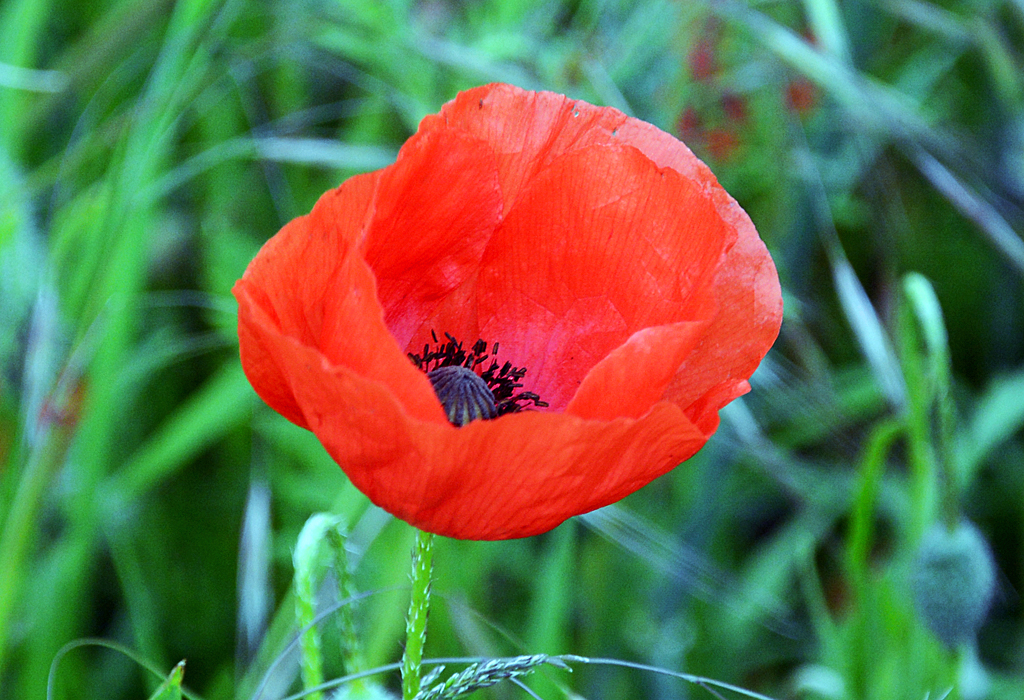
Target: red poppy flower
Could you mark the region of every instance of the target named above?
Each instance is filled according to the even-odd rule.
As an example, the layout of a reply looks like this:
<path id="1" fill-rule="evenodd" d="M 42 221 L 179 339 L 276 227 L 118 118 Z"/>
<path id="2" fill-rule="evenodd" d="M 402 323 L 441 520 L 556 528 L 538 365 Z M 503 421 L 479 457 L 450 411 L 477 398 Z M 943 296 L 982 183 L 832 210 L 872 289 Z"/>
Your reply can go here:
<path id="1" fill-rule="evenodd" d="M 778 334 L 782 301 L 775 267 L 747 215 L 682 143 L 654 127 L 612 109 L 505 85 L 489 85 L 462 93 L 423 123 L 389 168 L 351 178 L 321 197 L 310 214 L 293 220 L 265 244 L 236 286 L 242 364 L 254 388 L 271 407 L 315 434 L 357 487 L 379 506 L 420 529 L 462 539 L 502 539 L 541 534 L 569 518 L 619 500 L 694 455 L 718 427 L 718 409 L 750 388 L 746 381 Z M 424 371 L 444 364 L 464 364 L 484 375 L 506 414 L 454 427 Z"/>

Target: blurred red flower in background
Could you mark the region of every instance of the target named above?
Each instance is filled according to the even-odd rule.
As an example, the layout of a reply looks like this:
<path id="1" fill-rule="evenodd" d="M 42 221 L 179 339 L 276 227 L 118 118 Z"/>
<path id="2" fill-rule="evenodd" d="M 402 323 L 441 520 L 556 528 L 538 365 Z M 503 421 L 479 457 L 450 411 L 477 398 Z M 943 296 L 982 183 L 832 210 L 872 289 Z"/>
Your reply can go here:
<path id="1" fill-rule="evenodd" d="M 688 60 L 690 72 L 693 79 L 698 82 L 710 80 L 720 69 L 717 57 L 716 46 L 717 39 L 710 36 L 703 36 L 697 40 L 688 55 Z"/>
<path id="2" fill-rule="evenodd" d="M 706 146 L 709 153 L 714 161 L 723 163 L 729 160 L 733 157 L 740 146 L 740 142 L 739 138 L 734 130 L 720 127 L 713 129 L 707 131 L 705 135 Z"/>
<path id="3" fill-rule="evenodd" d="M 813 110 L 817 103 L 818 99 L 818 91 L 817 86 L 805 77 L 797 77 L 789 82 L 786 87 L 786 103 L 789 108 L 801 115 L 807 114 Z"/>
<path id="4" fill-rule="evenodd" d="M 746 214 L 683 143 L 643 121 L 551 93 L 526 91 L 507 85 L 486 85 L 463 93 L 423 121 L 389 168 L 354 177 L 321 197 L 310 214 L 293 220 L 265 244 L 236 286 L 242 366 L 257 392 L 276 411 L 315 434 L 357 487 L 383 509 L 423 530 L 463 539 L 501 539 L 541 534 L 569 518 L 619 500 L 695 454 L 719 425 L 717 410 L 749 389 L 747 380 L 776 338 L 781 320 L 781 296 L 775 266 Z M 461 364 L 494 379 L 505 361 L 523 370 L 508 387 L 526 397 L 525 407 L 500 400 L 510 412 L 455 427 L 425 371 L 444 364 Z M 431 351 L 438 336 L 457 340 L 493 357 L 479 365 L 449 341 Z"/>

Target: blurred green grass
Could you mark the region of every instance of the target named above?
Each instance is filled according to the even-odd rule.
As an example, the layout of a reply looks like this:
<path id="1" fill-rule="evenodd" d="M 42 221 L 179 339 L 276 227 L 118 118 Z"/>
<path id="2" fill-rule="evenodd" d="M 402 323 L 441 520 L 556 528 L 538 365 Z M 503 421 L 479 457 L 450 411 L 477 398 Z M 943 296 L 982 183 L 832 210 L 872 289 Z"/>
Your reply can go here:
<path id="1" fill-rule="evenodd" d="M 1024 7 L 1019 0 L 741 2 L 440 0 L 305 0 L 287 4 L 229 0 L 112 0 L 89 3 L 5 0 L 0 9 L 0 699 L 43 697 L 52 663 L 65 643 L 91 636 L 125 646 L 167 675 L 186 657 L 185 685 L 209 700 L 249 697 L 295 631 L 290 554 L 303 521 L 316 510 L 338 513 L 348 524 L 355 586 L 373 594 L 355 610 L 368 667 L 390 662 L 400 654 L 411 530 L 368 506 L 313 439 L 259 404 L 238 368 L 231 285 L 264 240 L 350 174 L 387 165 L 419 119 L 465 88 L 497 79 L 617 107 L 684 138 L 750 213 L 779 266 L 787 303 L 783 335 L 754 380 L 754 393 L 725 410 L 722 430 L 696 459 L 615 507 L 577 520 L 544 537 L 504 543 L 439 542 L 429 655 L 443 656 L 566 653 L 625 659 L 722 680 L 777 697 L 824 698 L 1024 697 L 1024 631 L 1018 592 L 1024 584 L 1024 294 Z M 975 521 L 992 545 L 1000 575 L 996 602 L 973 650 L 945 650 L 914 613 L 908 575 L 923 531 L 952 508 Z M 136 698 L 178 691 L 180 675 L 166 682 L 109 647 L 81 646 L 64 653 L 54 675 L 54 698 Z M 572 691 L 593 698 L 686 697 L 706 692 L 649 672 L 579 665 L 571 676 L 550 668 L 529 683 L 546 699 Z M 284 658 L 263 697 L 280 697 L 298 686 L 295 659 Z M 480 696 L 505 697 L 521 691 L 500 686 Z"/>

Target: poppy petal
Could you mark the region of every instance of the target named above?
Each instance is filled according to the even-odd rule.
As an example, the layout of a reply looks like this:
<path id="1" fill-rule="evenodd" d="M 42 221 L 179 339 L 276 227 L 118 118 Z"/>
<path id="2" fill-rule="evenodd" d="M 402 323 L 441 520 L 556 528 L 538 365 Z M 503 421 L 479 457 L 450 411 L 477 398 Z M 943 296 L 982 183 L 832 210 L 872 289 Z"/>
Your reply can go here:
<path id="1" fill-rule="evenodd" d="M 782 318 L 782 295 L 776 268 L 748 215 L 718 183 L 711 171 L 683 143 L 653 126 L 631 118 L 617 128 L 617 136 L 632 143 L 659 166 L 670 168 L 695 182 L 702 182 L 722 220 L 737 233 L 736 241 L 716 270 L 714 292 L 719 308 L 728 311 L 717 315 L 706 331 L 706 336 L 680 368 L 667 393 L 672 400 L 685 407 L 688 415 L 710 435 L 719 424 L 718 410 L 749 390 L 748 379 L 777 337 Z"/>
<path id="2" fill-rule="evenodd" d="M 550 92 L 528 92 L 509 85 L 491 84 L 463 92 L 443 107 L 439 114 L 426 117 L 420 125 L 421 133 L 439 129 L 463 131 L 487 142 L 494 151 L 506 211 L 533 177 L 561 155 L 591 145 L 612 143 L 611 132 L 628 118 L 618 110 L 597 107 Z"/>
<path id="3" fill-rule="evenodd" d="M 290 382 L 304 410 L 304 417 L 334 459 L 343 466 L 355 485 L 376 504 L 419 528 L 451 537 L 480 540 L 530 536 L 553 528 L 572 515 L 602 507 L 621 498 L 669 470 L 696 452 L 707 439 L 672 403 L 660 402 L 640 420 L 588 421 L 571 415 L 530 412 L 508 415 L 492 421 L 475 421 L 461 428 L 422 422 L 412 419 L 386 388 L 342 366 L 317 363 L 315 352 L 283 338 L 279 340 L 290 371 Z"/>
<path id="4" fill-rule="evenodd" d="M 778 277 L 774 264 L 745 213 L 736 205 L 735 218 L 740 219 L 740 239 L 730 250 L 715 279 L 715 293 L 720 308 L 728 311 L 716 315 L 707 328 L 704 337 L 680 368 L 666 393 L 666 397 L 685 407 L 686 413 L 708 434 L 713 433 L 719 423 L 718 410 L 734 399 L 750 390 L 747 381 L 777 337 L 782 318 L 782 300 Z M 742 219 L 747 222 L 746 229 L 742 228 Z"/>
<path id="5" fill-rule="evenodd" d="M 382 174 L 375 206 L 375 215 L 366 235 L 363 253 L 377 280 L 377 294 L 385 313 L 385 322 L 401 347 L 407 348 L 415 334 L 455 289 L 472 278 L 491 234 L 500 221 L 502 206 L 496 168 L 490 148 L 477 138 L 459 132 L 443 131 L 426 133 L 407 142 L 394 165 Z M 448 332 L 456 333 L 461 329 L 445 327 Z"/>
<path id="6" fill-rule="evenodd" d="M 588 373 L 574 396 L 565 409 L 566 413 L 589 419 L 610 420 L 620 416 L 639 418 L 664 396 L 678 369 L 703 336 L 706 322 L 696 321 L 642 329 L 633 334 L 627 342 L 613 350 Z"/>
<path id="7" fill-rule="evenodd" d="M 297 425 L 309 429 L 285 378 L 286 367 L 281 366 L 264 340 L 258 327 L 265 325 L 281 328 L 280 316 L 274 308 L 273 293 L 252 282 L 253 278 L 259 278 L 258 273 L 251 274 L 247 272 L 248 280 L 244 277 L 235 284 L 233 291 L 238 301 L 238 327 L 240 350 L 243 369 L 250 383 L 264 401 L 273 409 Z M 275 251 L 295 241 L 296 236 L 300 240 L 307 236 L 307 217 L 300 217 L 291 221 L 273 238 L 263 248 Z"/>
<path id="8" fill-rule="evenodd" d="M 714 267 L 735 234 L 723 225 L 706 193 L 673 171 L 660 169 L 633 147 L 597 145 L 575 150 L 557 159 L 532 179 L 492 238 L 483 259 L 476 292 L 482 336 L 501 339 L 504 357 L 529 368 L 524 387 L 541 395 L 555 411 L 564 408 L 593 366 L 642 328 L 709 318 L 716 303 L 709 291 Z"/>
<path id="9" fill-rule="evenodd" d="M 376 177 L 360 176 L 320 198 L 311 215 L 293 221 L 263 247 L 233 290 L 239 301 L 240 348 L 247 376 L 267 403 L 297 424 L 311 429 L 303 417 L 304 412 L 289 389 L 289 382 L 278 355 L 271 351 L 275 332 L 316 349 L 325 362 L 341 363 L 389 387 L 411 413 L 424 419 L 444 422 L 444 415 L 426 377 L 411 363 L 382 323 L 382 311 L 376 296 L 374 276 L 358 253 L 360 234 L 372 201 Z"/>

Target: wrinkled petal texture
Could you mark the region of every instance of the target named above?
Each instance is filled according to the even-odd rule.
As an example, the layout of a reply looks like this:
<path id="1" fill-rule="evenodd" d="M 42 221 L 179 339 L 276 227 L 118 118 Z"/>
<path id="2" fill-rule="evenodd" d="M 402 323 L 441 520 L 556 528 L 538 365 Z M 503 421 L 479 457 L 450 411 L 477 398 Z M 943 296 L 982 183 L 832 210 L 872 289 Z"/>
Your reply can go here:
<path id="1" fill-rule="evenodd" d="M 236 286 L 242 365 L 259 396 L 290 420 L 313 431 L 357 487 L 379 506 L 423 530 L 463 539 L 501 539 L 539 534 L 571 517 L 620 500 L 699 451 L 718 425 L 718 409 L 750 388 L 746 382 L 778 335 L 782 298 L 774 265 L 748 217 L 686 146 L 654 127 L 612 109 L 504 85 L 489 85 L 462 93 L 437 114 L 426 118 L 389 168 L 350 179 L 321 198 L 311 214 L 290 223 L 264 246 Z M 523 390 L 537 392 L 550 406 L 454 428 L 447 420 L 424 374 L 406 357 L 431 342 L 431 333 L 449 333 L 469 346 L 479 338 L 501 343 L 496 360 L 527 368 Z"/>

